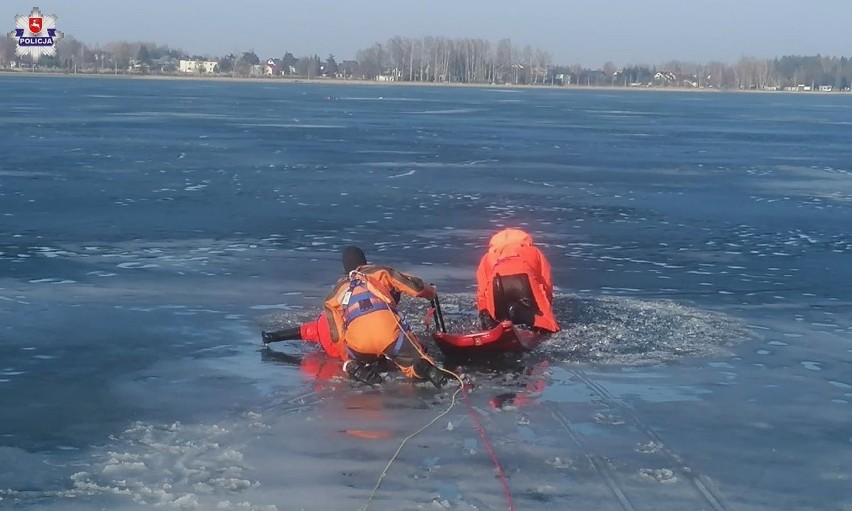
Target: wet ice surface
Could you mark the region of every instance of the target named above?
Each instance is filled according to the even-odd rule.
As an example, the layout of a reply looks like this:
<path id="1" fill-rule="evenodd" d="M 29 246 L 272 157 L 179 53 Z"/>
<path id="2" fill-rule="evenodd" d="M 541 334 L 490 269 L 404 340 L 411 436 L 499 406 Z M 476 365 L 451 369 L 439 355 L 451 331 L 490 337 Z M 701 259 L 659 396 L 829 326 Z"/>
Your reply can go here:
<path id="1" fill-rule="evenodd" d="M 393 373 L 381 391 L 351 385 L 309 345 L 282 343 L 262 351 L 258 332 L 312 318 L 339 271 L 339 249 L 350 243 L 362 244 L 370 258 L 420 275 L 438 285 L 452 330 L 474 328 L 473 272 L 489 235 L 503 224 L 529 228 L 555 266 L 556 310 L 565 328 L 531 354 L 476 366 L 441 359 L 471 383 L 470 404 L 501 462 L 517 509 L 850 509 L 851 437 L 847 423 L 852 400 L 850 292 L 850 148 L 841 130 L 850 110 L 841 96 L 622 94 L 47 79 L 6 77 L 0 87 L 13 105 L 1 120 L 10 147 L 40 147 L 39 155 L 10 151 L 0 168 L 0 465 L 0 509 L 362 509 L 382 470 L 401 441 L 448 407 L 453 390 L 409 384 Z M 369 509 L 503 509 L 507 507 L 493 464 L 463 401 L 409 443 L 392 466 Z M 405 301 L 409 320 L 437 354 L 421 323 L 426 304 Z"/>

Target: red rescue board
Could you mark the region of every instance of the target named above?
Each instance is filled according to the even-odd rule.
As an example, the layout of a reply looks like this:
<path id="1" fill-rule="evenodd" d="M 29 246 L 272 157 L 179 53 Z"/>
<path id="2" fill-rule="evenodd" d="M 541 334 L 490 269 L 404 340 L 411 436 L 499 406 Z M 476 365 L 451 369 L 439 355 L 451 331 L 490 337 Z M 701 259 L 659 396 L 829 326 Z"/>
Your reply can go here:
<path id="1" fill-rule="evenodd" d="M 505 353 L 516 353 L 525 352 L 533 349 L 543 342 L 547 335 L 519 328 L 513 325 L 512 321 L 502 321 L 493 329 L 464 334 L 457 334 L 438 331 L 432 333 L 433 339 L 445 355 L 471 355 Z"/>

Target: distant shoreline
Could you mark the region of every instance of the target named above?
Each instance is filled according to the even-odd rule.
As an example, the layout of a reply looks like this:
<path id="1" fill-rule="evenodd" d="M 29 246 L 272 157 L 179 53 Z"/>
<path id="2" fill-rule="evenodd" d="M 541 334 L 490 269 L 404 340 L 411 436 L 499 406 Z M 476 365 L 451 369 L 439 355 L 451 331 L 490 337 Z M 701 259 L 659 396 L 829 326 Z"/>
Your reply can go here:
<path id="1" fill-rule="evenodd" d="M 0 77 L 7 76 L 56 78 L 62 77 L 88 79 L 96 78 L 138 80 L 221 82 L 279 84 L 283 85 L 300 84 L 355 85 L 395 87 L 473 88 L 502 90 L 522 90 L 535 89 L 570 91 L 630 91 L 663 92 L 718 93 L 746 93 L 816 95 L 850 95 L 852 92 L 837 91 L 825 92 L 818 91 L 752 90 L 681 87 L 631 87 L 604 85 L 600 86 L 582 85 L 549 85 L 464 83 L 456 82 L 425 82 L 358 80 L 350 80 L 334 78 L 245 77 L 189 75 L 129 74 L 43 72 L 14 71 L 0 71 Z"/>

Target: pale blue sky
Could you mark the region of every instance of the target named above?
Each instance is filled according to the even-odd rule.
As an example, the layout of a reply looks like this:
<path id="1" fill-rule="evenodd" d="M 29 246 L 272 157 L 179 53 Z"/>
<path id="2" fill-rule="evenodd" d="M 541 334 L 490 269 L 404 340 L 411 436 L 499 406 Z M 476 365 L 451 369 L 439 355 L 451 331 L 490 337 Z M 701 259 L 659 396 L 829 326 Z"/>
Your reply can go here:
<path id="1" fill-rule="evenodd" d="M 792 54 L 852 55 L 852 38 L 849 34 L 849 22 L 852 18 L 852 0 L 626 0 L 243 0 L 79 0 L 58 2 L 5 0 L 0 11 L 11 31 L 15 14 L 27 14 L 35 3 L 46 14 L 58 15 L 57 28 L 92 45 L 121 39 L 161 42 L 191 53 L 217 55 L 254 49 L 261 58 L 280 57 L 287 50 L 298 56 L 316 53 L 323 58 L 331 52 L 340 60 L 354 57 L 357 50 L 395 35 L 410 36 L 440 35 L 451 37 L 476 37 L 493 41 L 509 36 L 514 43 L 535 45 L 552 53 L 554 63 L 598 66 L 609 60 L 618 65 L 637 63 L 657 64 L 674 59 L 696 61 L 720 60 L 731 63 L 741 56 L 768 57 Z"/>

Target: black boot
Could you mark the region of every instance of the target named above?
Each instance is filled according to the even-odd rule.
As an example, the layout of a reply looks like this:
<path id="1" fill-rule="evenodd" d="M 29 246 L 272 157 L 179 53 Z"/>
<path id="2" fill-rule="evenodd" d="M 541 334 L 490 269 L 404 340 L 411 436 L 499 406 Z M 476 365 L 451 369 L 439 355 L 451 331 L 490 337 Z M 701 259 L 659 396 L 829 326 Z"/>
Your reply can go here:
<path id="1" fill-rule="evenodd" d="M 447 383 L 447 377 L 441 370 L 427 360 L 422 358 L 415 363 L 414 368 L 415 373 L 419 378 L 430 381 L 435 387 L 440 388 Z"/>
<path id="2" fill-rule="evenodd" d="M 355 360 L 349 360 L 344 363 L 343 369 L 351 379 L 370 385 L 382 384 L 383 380 L 377 369 L 376 364 L 368 364 Z"/>
<path id="3" fill-rule="evenodd" d="M 264 344 L 288 340 L 297 340 L 301 339 L 301 330 L 300 326 L 295 326 L 297 327 L 288 328 L 272 332 L 262 332 L 262 339 Z"/>

